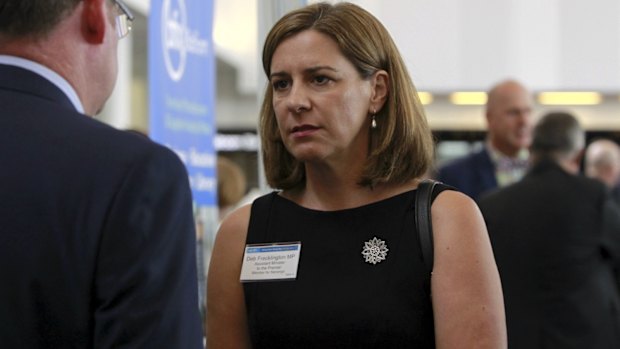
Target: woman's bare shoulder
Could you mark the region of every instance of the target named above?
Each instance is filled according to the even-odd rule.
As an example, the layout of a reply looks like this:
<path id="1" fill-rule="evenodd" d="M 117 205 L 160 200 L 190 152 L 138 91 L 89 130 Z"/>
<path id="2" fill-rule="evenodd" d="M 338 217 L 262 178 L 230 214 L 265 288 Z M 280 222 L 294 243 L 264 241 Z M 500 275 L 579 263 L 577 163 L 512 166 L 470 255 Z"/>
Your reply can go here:
<path id="1" fill-rule="evenodd" d="M 238 208 L 231 212 L 225 217 L 221 223 L 219 230 L 218 235 L 222 232 L 229 235 L 234 235 L 247 232 L 247 229 L 249 225 L 249 221 L 251 213 L 252 204 L 247 204 Z"/>
<path id="2" fill-rule="evenodd" d="M 476 259 L 479 253 L 486 254 L 490 249 L 490 243 L 484 219 L 475 201 L 466 195 L 458 191 L 446 190 L 439 194 L 432 206 L 432 220 L 436 257 L 438 264 L 446 260 L 460 263 L 459 259 L 463 258 L 467 259 L 472 258 Z"/>
<path id="3" fill-rule="evenodd" d="M 474 200 L 468 196 L 458 191 L 450 190 L 445 190 L 439 194 L 432 206 L 432 211 L 433 219 L 437 218 L 443 223 L 447 223 L 446 220 L 458 223 L 463 220 L 473 223 L 481 223 L 482 216 L 478 207 Z"/>
<path id="4" fill-rule="evenodd" d="M 242 253 L 245 244 L 251 211 L 251 203 L 238 208 L 228 214 L 221 223 L 216 235 L 213 254 L 213 258 L 222 258 L 226 259 L 231 258 L 237 258 L 237 255 Z"/>

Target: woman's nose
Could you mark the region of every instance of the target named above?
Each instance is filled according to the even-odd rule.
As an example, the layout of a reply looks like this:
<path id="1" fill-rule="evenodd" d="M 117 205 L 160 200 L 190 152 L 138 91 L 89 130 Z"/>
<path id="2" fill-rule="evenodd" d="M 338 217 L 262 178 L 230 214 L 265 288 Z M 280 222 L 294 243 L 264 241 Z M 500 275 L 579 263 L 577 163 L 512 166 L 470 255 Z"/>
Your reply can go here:
<path id="1" fill-rule="evenodd" d="M 292 86 L 292 87 L 288 96 L 287 103 L 288 109 L 292 112 L 297 114 L 310 109 L 310 104 L 307 92 L 303 85 L 296 84 Z"/>

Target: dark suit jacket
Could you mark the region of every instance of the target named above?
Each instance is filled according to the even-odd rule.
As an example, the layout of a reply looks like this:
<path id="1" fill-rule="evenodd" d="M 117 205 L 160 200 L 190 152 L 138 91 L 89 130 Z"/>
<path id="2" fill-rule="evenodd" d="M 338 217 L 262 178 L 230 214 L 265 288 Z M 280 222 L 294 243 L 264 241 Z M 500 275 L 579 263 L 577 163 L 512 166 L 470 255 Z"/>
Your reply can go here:
<path id="1" fill-rule="evenodd" d="M 0 348 L 202 348 L 202 334 L 198 303 L 194 228 L 191 197 L 185 168 L 174 153 L 143 137 L 114 129 L 77 112 L 64 94 L 50 82 L 27 70 L 0 64 L 0 281 Z"/>
<path id="2" fill-rule="evenodd" d="M 611 196 L 617 205 L 620 205 L 620 185 L 617 185 L 611 189 Z"/>
<path id="3" fill-rule="evenodd" d="M 620 348 L 620 301 L 612 265 L 620 259 L 620 212 L 612 202 L 604 185 L 594 180 L 570 174 L 551 161 L 543 161 L 537 165 L 519 182 L 483 197 L 479 203 L 487 224 L 503 287 L 506 310 L 509 348 L 514 349 L 559 348 Z"/>
<path id="4" fill-rule="evenodd" d="M 483 149 L 462 158 L 457 159 L 450 163 L 439 169 L 437 179 L 444 183 L 455 187 L 475 200 L 478 200 L 481 194 L 497 187 L 498 185 L 495 175 L 495 167 L 486 148 L 484 146 Z"/>

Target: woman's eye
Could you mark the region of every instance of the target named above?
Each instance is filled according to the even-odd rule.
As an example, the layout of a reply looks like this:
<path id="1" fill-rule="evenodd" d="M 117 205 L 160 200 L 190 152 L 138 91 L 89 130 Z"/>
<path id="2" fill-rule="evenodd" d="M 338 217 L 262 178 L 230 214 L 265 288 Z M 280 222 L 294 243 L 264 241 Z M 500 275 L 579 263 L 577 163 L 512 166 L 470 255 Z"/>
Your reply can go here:
<path id="1" fill-rule="evenodd" d="M 324 76 L 316 76 L 314 79 L 315 83 L 322 85 L 326 83 L 330 80 L 328 77 Z"/>
<path id="2" fill-rule="evenodd" d="M 272 82 L 273 89 L 276 90 L 280 90 L 284 89 L 288 87 L 288 81 L 284 80 L 275 80 L 277 81 Z"/>

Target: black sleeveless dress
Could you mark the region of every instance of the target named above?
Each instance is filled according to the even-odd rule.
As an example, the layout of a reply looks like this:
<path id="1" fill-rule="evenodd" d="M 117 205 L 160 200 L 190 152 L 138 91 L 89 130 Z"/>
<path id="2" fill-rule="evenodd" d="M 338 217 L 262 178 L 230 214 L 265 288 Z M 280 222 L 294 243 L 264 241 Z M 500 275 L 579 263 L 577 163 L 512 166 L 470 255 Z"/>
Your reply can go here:
<path id="1" fill-rule="evenodd" d="M 429 293 L 430 277 L 425 271 L 414 221 L 415 189 L 381 201 L 356 208 L 336 211 L 320 211 L 304 208 L 274 193 L 259 198 L 253 203 L 247 239 L 247 244 L 301 241 L 301 252 L 296 280 L 243 283 L 250 334 L 254 349 L 267 348 L 382 348 L 434 348 L 434 332 L 432 306 Z M 385 242 L 388 250 L 385 259 L 375 264 L 368 263 L 362 253 L 366 243 L 376 237 Z M 439 184 L 435 190 L 435 196 L 447 187 Z"/>

